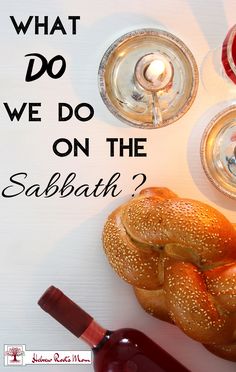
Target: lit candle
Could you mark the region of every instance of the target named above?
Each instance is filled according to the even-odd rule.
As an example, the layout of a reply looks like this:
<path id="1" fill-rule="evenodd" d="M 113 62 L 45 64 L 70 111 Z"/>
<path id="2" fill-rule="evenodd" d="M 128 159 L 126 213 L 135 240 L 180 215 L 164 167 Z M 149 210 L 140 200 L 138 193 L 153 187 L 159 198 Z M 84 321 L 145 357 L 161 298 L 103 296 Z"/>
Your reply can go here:
<path id="1" fill-rule="evenodd" d="M 153 60 L 147 68 L 144 74 L 147 80 L 153 83 L 155 83 L 165 71 L 166 69 L 165 64 L 162 60 L 156 59 L 158 60 Z"/>
<path id="2" fill-rule="evenodd" d="M 158 52 L 154 52 L 143 56 L 137 63 L 135 67 L 134 75 L 137 83 L 147 92 L 151 94 L 152 100 L 151 99 L 152 110 L 151 108 L 153 126 L 155 127 L 162 124 L 163 120 L 161 106 L 160 108 L 158 93 L 161 91 L 165 92 L 170 88 L 172 84 L 174 71 L 173 68 L 172 63 L 168 60 L 166 56 Z"/>
<path id="3" fill-rule="evenodd" d="M 173 67 L 171 63 L 165 56 L 158 52 L 148 54 L 142 57 L 137 63 L 135 69 L 135 75 L 137 82 L 141 85 L 144 90 L 151 92 L 157 92 L 161 90 L 167 90 L 171 85 L 173 78 Z"/>

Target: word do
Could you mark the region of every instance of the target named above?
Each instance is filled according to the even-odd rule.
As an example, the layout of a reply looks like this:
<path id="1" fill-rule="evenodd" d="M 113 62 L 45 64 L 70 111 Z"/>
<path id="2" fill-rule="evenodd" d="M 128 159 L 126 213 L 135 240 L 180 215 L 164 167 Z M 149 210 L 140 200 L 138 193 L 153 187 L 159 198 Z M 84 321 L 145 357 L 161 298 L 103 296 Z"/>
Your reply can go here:
<path id="1" fill-rule="evenodd" d="M 94 115 L 94 109 L 90 104 L 86 103 L 81 103 L 76 106 L 74 110 L 73 110 L 72 106 L 67 103 L 58 103 L 58 121 L 67 121 L 71 119 L 74 113 L 75 118 L 79 121 L 84 122 L 91 120 Z M 28 110 L 28 121 L 30 122 L 41 121 L 41 117 L 39 115 L 39 109 L 36 108 L 41 106 L 41 102 L 29 102 L 31 103 L 24 102 L 19 109 L 15 108 L 12 109 L 6 101 L 3 104 L 9 117 L 11 121 L 15 120 L 19 122 L 22 118 L 24 112 Z M 63 106 L 69 111 L 67 113 L 63 112 Z M 83 113 L 85 109 L 88 113 Z"/>
<path id="2" fill-rule="evenodd" d="M 48 76 L 53 79 L 58 79 L 63 76 L 64 73 L 66 69 L 66 62 L 64 58 L 60 55 L 58 55 L 54 57 L 48 62 L 46 58 L 42 55 L 38 53 L 30 53 L 32 54 L 27 54 L 25 57 L 31 56 L 39 58 L 41 62 L 41 66 L 39 70 L 39 71 L 34 74 L 33 75 L 33 70 L 35 62 L 35 58 L 31 58 L 29 62 L 28 69 L 27 69 L 25 81 L 30 82 L 39 79 L 46 71 L 48 75 Z M 54 64 L 57 62 L 61 62 L 61 66 L 58 71 L 55 73 L 53 71 Z"/>

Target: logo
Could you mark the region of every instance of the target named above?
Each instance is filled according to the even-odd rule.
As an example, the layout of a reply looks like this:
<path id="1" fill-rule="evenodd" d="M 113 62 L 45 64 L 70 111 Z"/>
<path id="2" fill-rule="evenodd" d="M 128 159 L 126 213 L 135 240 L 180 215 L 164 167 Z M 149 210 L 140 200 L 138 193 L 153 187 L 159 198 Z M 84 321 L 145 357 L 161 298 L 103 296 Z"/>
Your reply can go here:
<path id="1" fill-rule="evenodd" d="M 23 365 L 23 356 L 25 353 L 25 345 L 5 345 L 5 365 Z"/>
<path id="2" fill-rule="evenodd" d="M 66 365 L 88 364 L 92 363 L 91 351 L 80 351 L 46 350 L 26 350 L 26 345 L 5 345 L 4 350 L 5 366 L 15 366 L 38 365 L 50 365 L 48 364 L 57 365 L 61 365 L 68 364 Z"/>

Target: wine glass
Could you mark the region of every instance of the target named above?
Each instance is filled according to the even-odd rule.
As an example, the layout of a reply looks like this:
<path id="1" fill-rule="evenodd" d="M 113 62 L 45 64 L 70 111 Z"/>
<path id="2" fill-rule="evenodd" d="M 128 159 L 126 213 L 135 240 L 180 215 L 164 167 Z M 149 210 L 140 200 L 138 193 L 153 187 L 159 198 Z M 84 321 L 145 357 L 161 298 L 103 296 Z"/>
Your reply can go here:
<path id="1" fill-rule="evenodd" d="M 201 73 L 201 77 L 203 85 L 207 92 L 211 95 L 215 95 L 219 92 L 220 95 L 226 99 L 231 99 L 236 97 L 236 24 L 231 27 L 226 36 L 221 46 L 214 50 L 209 51 L 204 60 L 202 64 Z"/>

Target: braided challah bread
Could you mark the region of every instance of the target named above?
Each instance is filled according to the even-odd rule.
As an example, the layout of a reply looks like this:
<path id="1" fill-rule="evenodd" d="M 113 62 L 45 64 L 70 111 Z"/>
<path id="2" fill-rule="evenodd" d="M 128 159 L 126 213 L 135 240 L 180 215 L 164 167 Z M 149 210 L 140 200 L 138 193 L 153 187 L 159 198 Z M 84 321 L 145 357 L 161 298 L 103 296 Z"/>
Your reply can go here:
<path id="1" fill-rule="evenodd" d="M 103 237 L 104 250 L 111 265 L 118 275 L 134 287 L 135 294 L 142 307 L 150 314 L 160 319 L 176 324 L 189 336 L 205 345 L 207 349 L 224 358 L 236 361 L 236 231 L 231 223 L 217 210 L 203 203 L 193 200 L 180 198 L 171 191 L 165 188 L 148 188 L 141 191 L 140 195 L 118 208 L 109 216 L 104 228 Z"/>

